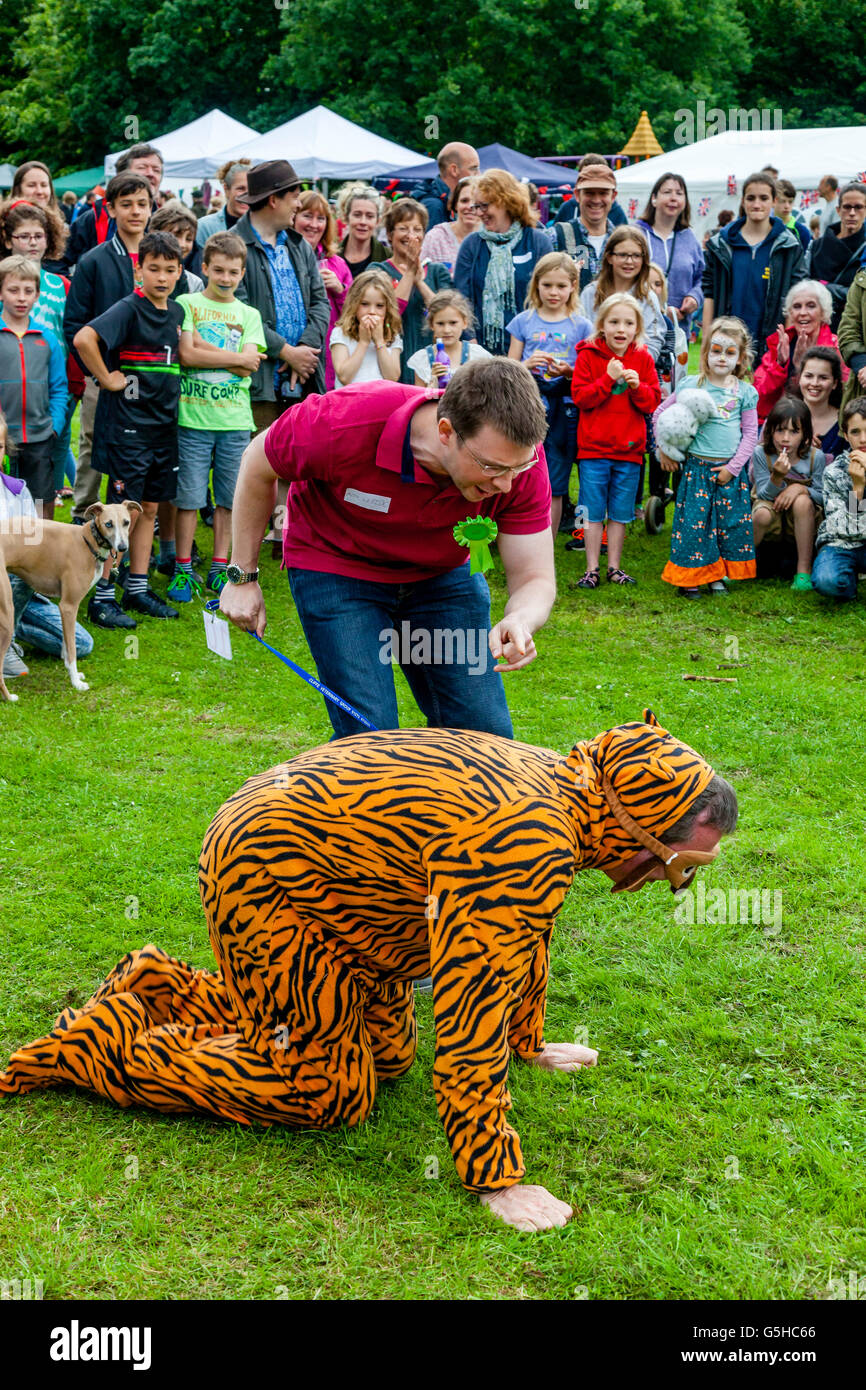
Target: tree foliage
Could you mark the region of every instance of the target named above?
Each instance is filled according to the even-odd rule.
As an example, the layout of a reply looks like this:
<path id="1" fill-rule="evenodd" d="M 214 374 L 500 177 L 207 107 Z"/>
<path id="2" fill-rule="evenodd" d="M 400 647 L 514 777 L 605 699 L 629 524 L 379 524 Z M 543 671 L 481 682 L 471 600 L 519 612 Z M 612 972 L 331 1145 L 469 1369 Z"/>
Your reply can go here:
<path id="1" fill-rule="evenodd" d="M 843 8 L 824 0 L 617 0 L 429 0 L 390 0 L 389 5 L 365 6 L 351 0 L 157 0 L 146 7 L 127 0 L 0 0 L 0 29 L 7 57 L 0 79 L 0 146 L 6 159 L 43 158 L 55 171 L 96 163 L 109 150 L 185 123 L 215 106 L 263 130 L 320 103 L 417 151 L 433 152 L 448 139 L 463 138 L 480 145 L 498 140 L 531 153 L 615 152 L 626 142 L 642 109 L 647 109 L 661 143 L 669 146 L 681 111 L 703 100 L 707 107 L 768 107 L 780 110 L 786 124 L 852 124 L 866 120 L 866 81 L 853 61 L 841 65 L 819 57 L 821 41 L 832 35 L 834 53 L 857 54 L 866 19 L 866 0 L 848 0 Z"/>

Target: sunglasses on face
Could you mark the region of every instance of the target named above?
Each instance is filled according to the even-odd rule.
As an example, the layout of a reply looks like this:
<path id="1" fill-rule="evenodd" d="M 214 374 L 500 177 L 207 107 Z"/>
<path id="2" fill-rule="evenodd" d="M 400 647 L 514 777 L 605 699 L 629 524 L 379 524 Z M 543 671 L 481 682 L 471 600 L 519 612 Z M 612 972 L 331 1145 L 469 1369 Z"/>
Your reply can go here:
<path id="1" fill-rule="evenodd" d="M 611 891 L 615 893 L 639 887 L 648 881 L 660 862 L 664 867 L 664 874 L 674 894 L 690 886 L 699 867 L 712 863 L 719 854 L 720 844 L 711 851 L 675 851 L 653 837 L 631 817 L 617 796 L 608 778 L 603 775 L 601 784 L 609 806 L 618 822 L 634 839 L 655 856 L 648 863 L 636 866 L 627 876 L 614 884 Z"/>
<path id="2" fill-rule="evenodd" d="M 463 448 L 468 452 L 475 463 L 486 475 L 495 477 L 520 474 L 532 468 L 539 460 L 538 446 L 535 446 L 533 457 L 526 463 L 513 467 L 507 467 L 497 463 L 490 463 L 479 458 L 469 447 L 461 435 L 455 429 L 454 433 Z"/>

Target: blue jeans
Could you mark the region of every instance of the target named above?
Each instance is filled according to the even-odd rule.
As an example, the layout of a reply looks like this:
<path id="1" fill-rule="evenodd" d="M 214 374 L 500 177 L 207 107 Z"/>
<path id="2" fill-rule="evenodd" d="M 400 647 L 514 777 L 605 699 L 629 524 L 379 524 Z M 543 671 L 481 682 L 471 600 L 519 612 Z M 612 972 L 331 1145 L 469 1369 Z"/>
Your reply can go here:
<path id="1" fill-rule="evenodd" d="M 54 657 L 61 658 L 63 640 L 61 615 L 58 606 L 42 595 L 37 594 L 18 576 L 10 573 L 9 578 L 12 590 L 15 623 L 14 638 Z M 90 654 L 93 648 L 93 639 L 84 627 L 76 621 L 75 632 L 77 660 Z"/>
<path id="2" fill-rule="evenodd" d="M 606 516 L 610 521 L 627 524 L 633 520 L 637 485 L 640 473 L 640 465 L 626 460 L 595 458 L 581 458 L 579 462 L 579 505 L 586 508 L 589 523 L 603 523 Z"/>
<path id="3" fill-rule="evenodd" d="M 818 550 L 811 574 L 813 589 L 828 597 L 844 600 L 850 600 L 856 598 L 858 574 L 866 572 L 866 544 L 853 549 L 838 547 L 828 543 Z"/>
<path id="4" fill-rule="evenodd" d="M 51 456 L 54 467 L 54 483 L 56 493 L 62 489 L 65 479 L 71 485 L 75 483 L 76 469 L 75 457 L 71 448 L 71 425 L 78 401 L 70 394 L 67 401 L 67 410 L 63 429 L 54 443 Z"/>
<path id="5" fill-rule="evenodd" d="M 567 396 L 560 394 L 542 396 L 548 422 L 548 429 L 544 445 L 552 496 L 568 496 L 570 476 L 576 459 L 577 421 L 577 408 Z"/>
<path id="6" fill-rule="evenodd" d="M 490 593 L 483 575 L 470 576 L 468 563 L 438 577 L 413 583 L 392 584 L 294 568 L 287 571 L 292 594 L 320 680 L 364 714 L 380 730 L 400 727 L 391 657 L 400 665 L 428 726 L 473 729 L 513 738 L 513 730 L 501 676 L 496 672 L 487 644 L 490 626 Z M 337 739 L 364 731 L 358 722 L 329 701 L 326 708 Z"/>

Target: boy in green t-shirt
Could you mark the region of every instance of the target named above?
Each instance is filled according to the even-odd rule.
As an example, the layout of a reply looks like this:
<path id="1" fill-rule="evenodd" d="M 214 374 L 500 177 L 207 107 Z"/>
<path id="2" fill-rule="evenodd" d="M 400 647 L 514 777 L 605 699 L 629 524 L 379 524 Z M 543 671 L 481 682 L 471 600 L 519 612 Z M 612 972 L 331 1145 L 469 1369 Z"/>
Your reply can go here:
<path id="1" fill-rule="evenodd" d="M 182 373 L 178 425 L 179 469 L 177 491 L 176 568 L 167 593 L 176 602 L 191 602 L 196 580 L 192 570 L 191 555 L 198 509 L 205 505 L 211 466 L 213 470 L 214 522 L 214 551 L 206 588 L 218 594 L 226 582 L 226 568 L 231 531 L 231 509 L 241 459 L 254 427 L 250 399 L 250 377 L 257 369 L 266 347 L 260 312 L 235 298 L 235 291 L 245 273 L 246 245 L 234 233 L 224 232 L 210 236 L 204 247 L 202 266 L 207 285 L 203 292 L 179 296 L 177 302 L 184 312 L 180 346 Z"/>

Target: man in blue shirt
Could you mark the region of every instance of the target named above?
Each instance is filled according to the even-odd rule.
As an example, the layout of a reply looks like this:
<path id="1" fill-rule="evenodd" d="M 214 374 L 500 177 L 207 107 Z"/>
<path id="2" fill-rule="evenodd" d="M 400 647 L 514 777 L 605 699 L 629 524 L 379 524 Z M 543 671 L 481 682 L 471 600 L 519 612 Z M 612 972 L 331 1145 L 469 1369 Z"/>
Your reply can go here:
<path id="1" fill-rule="evenodd" d="M 250 395 L 256 433 L 266 429 L 288 408 L 309 394 L 325 392 L 324 352 L 330 317 L 330 305 L 313 248 L 292 227 L 299 198 L 300 181 L 289 161 L 275 159 L 249 169 L 246 193 L 235 200 L 248 209 L 232 229 L 247 246 L 247 261 L 237 297 L 260 311 L 267 354 L 251 378 Z M 273 553 L 278 556 L 281 546 L 281 521 L 287 497 L 287 486 L 281 483 L 274 520 Z"/>
<path id="2" fill-rule="evenodd" d="M 247 259 L 244 276 L 236 296 L 259 310 L 264 328 L 267 356 L 251 379 L 251 399 L 256 430 L 267 428 L 286 408 L 312 392 L 324 392 L 324 345 L 330 317 L 329 303 L 312 247 L 292 228 L 301 183 L 289 161 L 278 160 L 261 164 L 249 170 L 247 193 L 237 200 L 249 209 L 232 229 L 247 245 Z"/>

